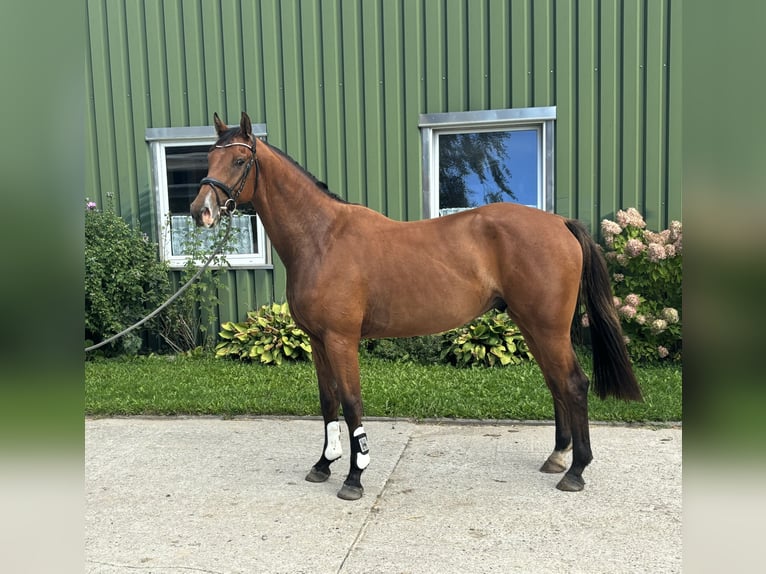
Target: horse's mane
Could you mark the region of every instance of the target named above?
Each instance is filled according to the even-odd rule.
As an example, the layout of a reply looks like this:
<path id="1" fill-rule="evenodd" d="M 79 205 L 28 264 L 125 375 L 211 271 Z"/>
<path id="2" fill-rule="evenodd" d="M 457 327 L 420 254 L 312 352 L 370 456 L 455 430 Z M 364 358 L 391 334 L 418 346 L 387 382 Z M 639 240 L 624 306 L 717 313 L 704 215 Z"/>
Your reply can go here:
<path id="1" fill-rule="evenodd" d="M 330 190 L 325 182 L 319 180 L 299 164 L 290 156 L 280 149 L 266 142 L 263 142 L 272 150 L 280 156 L 287 160 L 295 167 L 308 177 L 321 191 L 330 197 L 342 203 L 350 203 Z"/>
<path id="2" fill-rule="evenodd" d="M 337 201 L 343 203 L 350 203 L 330 190 L 325 182 L 319 180 L 299 164 L 290 156 L 280 149 L 263 140 L 261 141 L 278 155 L 288 161 L 296 168 L 310 179 L 316 186 L 320 190 L 328 196 Z M 216 143 L 216 145 L 224 145 L 231 142 L 235 136 L 240 135 L 241 131 L 239 127 L 233 127 L 224 132 Z"/>

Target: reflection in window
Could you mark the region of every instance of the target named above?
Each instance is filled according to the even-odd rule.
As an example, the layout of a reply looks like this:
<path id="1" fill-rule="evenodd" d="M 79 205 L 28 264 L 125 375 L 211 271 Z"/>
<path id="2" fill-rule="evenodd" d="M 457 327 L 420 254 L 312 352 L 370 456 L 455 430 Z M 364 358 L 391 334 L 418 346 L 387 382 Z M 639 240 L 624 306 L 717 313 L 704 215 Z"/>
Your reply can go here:
<path id="1" fill-rule="evenodd" d="M 507 201 L 538 207 L 538 192 L 540 185 L 538 154 L 539 143 L 538 129 L 520 129 L 516 130 L 438 134 L 439 164 L 439 211 L 441 215 L 486 204 Z"/>
<path id="2" fill-rule="evenodd" d="M 419 123 L 422 139 L 423 163 L 423 205 L 424 217 L 435 217 L 495 202 L 513 202 L 553 212 L 553 164 L 555 107 L 528 108 L 422 114 Z"/>

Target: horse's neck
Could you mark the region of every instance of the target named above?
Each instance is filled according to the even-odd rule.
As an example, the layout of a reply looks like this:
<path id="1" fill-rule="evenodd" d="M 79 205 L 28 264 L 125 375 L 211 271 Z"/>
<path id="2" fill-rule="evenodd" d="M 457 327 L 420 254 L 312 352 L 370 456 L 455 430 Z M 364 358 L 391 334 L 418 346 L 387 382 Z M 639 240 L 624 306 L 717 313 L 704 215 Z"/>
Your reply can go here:
<path id="1" fill-rule="evenodd" d="M 269 149 L 267 153 L 259 155 L 261 173 L 254 204 L 269 237 L 277 252 L 285 264 L 300 266 L 304 258 L 318 258 L 327 243 L 327 237 L 342 204 L 329 197 L 317 187 L 315 182 L 288 160 L 278 155 Z"/>

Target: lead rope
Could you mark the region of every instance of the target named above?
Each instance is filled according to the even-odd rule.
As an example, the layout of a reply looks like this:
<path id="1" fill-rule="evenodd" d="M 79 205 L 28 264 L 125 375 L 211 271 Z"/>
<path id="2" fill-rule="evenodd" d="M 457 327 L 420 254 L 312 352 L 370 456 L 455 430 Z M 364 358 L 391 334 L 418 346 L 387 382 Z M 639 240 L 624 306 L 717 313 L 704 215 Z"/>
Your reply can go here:
<path id="1" fill-rule="evenodd" d="M 228 225 L 224 235 L 215 248 L 203 266 L 175 293 L 170 298 L 151 313 L 136 323 L 129 327 L 105 340 L 84 349 L 86 353 L 99 348 L 121 337 L 142 325 L 154 317 L 166 308 L 186 290 L 193 282 L 197 280 L 219 253 L 228 239 L 231 231 L 232 223 L 230 215 L 228 219 Z"/>

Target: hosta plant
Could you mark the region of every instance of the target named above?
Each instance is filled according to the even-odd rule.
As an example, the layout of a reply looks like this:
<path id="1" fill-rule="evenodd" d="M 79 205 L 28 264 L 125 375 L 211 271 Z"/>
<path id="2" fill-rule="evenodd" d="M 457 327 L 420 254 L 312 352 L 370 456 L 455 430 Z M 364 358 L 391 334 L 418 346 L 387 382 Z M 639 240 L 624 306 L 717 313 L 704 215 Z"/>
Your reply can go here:
<path id="1" fill-rule="evenodd" d="M 286 361 L 295 361 L 310 360 L 312 352 L 308 335 L 295 324 L 289 312 L 288 303 L 272 303 L 257 310 L 248 312 L 246 320 L 240 323 L 228 322 L 222 324 L 219 336 L 222 340 L 215 347 L 216 357 L 224 357 L 235 358 L 246 361 L 258 361 L 264 364 L 274 364 L 279 365 Z"/>
<path id="2" fill-rule="evenodd" d="M 492 311 L 481 316 L 464 326 L 445 333 L 442 359 L 459 367 L 485 366 L 490 367 L 498 365 L 504 366 L 512 364 L 518 364 L 533 357 L 519 329 L 505 312 Z"/>

